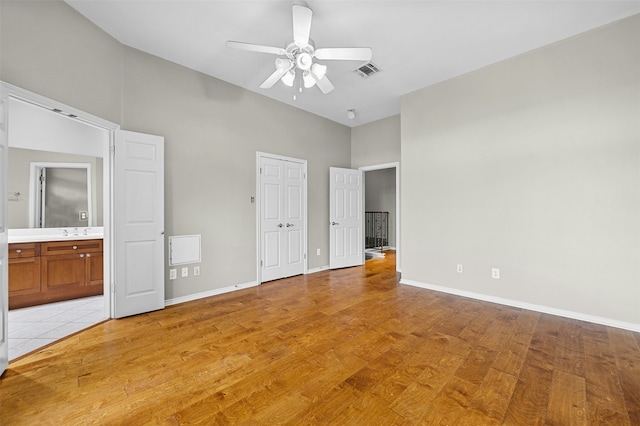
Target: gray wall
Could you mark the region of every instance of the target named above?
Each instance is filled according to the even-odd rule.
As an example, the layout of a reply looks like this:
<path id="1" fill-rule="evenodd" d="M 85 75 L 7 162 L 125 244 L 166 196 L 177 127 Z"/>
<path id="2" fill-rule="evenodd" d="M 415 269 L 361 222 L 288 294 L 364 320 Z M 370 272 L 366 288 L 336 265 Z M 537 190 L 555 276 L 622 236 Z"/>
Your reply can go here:
<path id="1" fill-rule="evenodd" d="M 122 66 L 122 45 L 61 1 L 21 1 L 1 0 L 0 5 L 0 78 L 4 81 L 74 107 L 113 122 L 120 123 L 121 112 Z"/>
<path id="2" fill-rule="evenodd" d="M 255 172 L 256 150 L 308 160 L 309 238 L 309 268 L 328 265 L 328 170 L 329 166 L 348 167 L 350 163 L 350 129 L 346 127 L 122 45 L 60 1 L 4 1 L 0 2 L 0 79 L 122 125 L 124 129 L 165 136 L 165 235 L 202 234 L 202 276 L 166 281 L 166 298 L 170 299 L 253 281 L 256 277 L 255 256 L 255 205 L 250 203 L 250 197 L 255 195 Z M 320 248 L 322 255 L 317 257 L 315 248 Z"/>
<path id="3" fill-rule="evenodd" d="M 389 169 L 374 170 L 365 172 L 365 211 L 374 211 L 389 212 L 388 245 L 396 249 L 396 171 L 394 167 Z"/>
<path id="4" fill-rule="evenodd" d="M 401 157 L 401 122 L 400 115 L 396 115 L 370 123 L 352 128 L 351 131 L 351 167 L 355 169 L 365 166 L 369 166 L 389 163 L 394 162 L 399 162 Z"/>
<path id="5" fill-rule="evenodd" d="M 402 225 L 403 279 L 491 297 L 500 298 L 640 326 L 640 14 L 610 25 L 402 97 Z M 501 268 L 501 280 L 491 280 L 490 268 Z M 456 263 L 464 264 L 464 274 L 456 274 Z"/>

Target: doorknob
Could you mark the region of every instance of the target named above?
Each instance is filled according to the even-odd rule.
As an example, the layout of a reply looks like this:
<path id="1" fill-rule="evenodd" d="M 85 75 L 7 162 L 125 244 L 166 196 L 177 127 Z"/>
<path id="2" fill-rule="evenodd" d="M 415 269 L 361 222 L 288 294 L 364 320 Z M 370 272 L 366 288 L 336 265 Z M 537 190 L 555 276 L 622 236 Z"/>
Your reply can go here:
<path id="1" fill-rule="evenodd" d="M 286 227 L 292 227 L 295 225 L 293 224 L 288 223 L 287 222 Z"/>
<path id="2" fill-rule="evenodd" d="M 338 225 L 340 224 L 336 222 L 331 222 L 331 225 L 335 225 L 333 226 Z"/>
<path id="3" fill-rule="evenodd" d="M 281 228 L 283 227 L 283 224 L 281 223 L 277 225 L 280 229 Z"/>

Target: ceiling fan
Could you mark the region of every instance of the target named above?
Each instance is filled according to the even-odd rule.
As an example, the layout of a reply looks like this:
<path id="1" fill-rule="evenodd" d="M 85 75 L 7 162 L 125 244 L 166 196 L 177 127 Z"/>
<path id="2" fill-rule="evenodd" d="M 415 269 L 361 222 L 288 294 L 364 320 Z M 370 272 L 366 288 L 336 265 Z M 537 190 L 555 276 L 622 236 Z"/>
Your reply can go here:
<path id="1" fill-rule="evenodd" d="M 288 86 L 292 88 L 297 76 L 299 91 L 302 91 L 302 87 L 309 88 L 316 84 L 325 95 L 333 90 L 334 86 L 326 76 L 327 66 L 313 61 L 315 57 L 319 60 L 339 60 L 370 61 L 373 51 L 369 48 L 315 48 L 313 41 L 309 38 L 311 28 L 312 10 L 304 4 L 294 4 L 292 8 L 293 24 L 293 41 L 283 48 L 233 41 L 226 41 L 226 47 L 249 51 L 273 54 L 284 57 L 275 59 L 276 70 L 259 86 L 264 89 L 272 88 L 279 79 Z"/>

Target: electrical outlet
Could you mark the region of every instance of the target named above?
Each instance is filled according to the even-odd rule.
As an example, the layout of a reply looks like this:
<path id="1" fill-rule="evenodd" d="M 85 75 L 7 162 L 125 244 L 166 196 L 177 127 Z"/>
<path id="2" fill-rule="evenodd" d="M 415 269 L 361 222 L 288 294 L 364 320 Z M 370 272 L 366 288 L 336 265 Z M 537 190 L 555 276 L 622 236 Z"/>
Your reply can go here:
<path id="1" fill-rule="evenodd" d="M 183 267 L 181 271 L 181 277 L 188 277 L 189 275 L 189 268 L 187 267 Z"/>
<path id="2" fill-rule="evenodd" d="M 492 278 L 495 279 L 500 279 L 500 269 L 498 268 L 492 268 L 491 273 Z"/>
<path id="3" fill-rule="evenodd" d="M 321 249 L 319 248 L 318 247 L 316 252 L 317 256 L 320 256 L 321 254 Z"/>
<path id="4" fill-rule="evenodd" d="M 171 280 L 175 280 L 177 277 L 177 270 L 175 269 L 170 269 L 169 279 Z"/>
<path id="5" fill-rule="evenodd" d="M 463 273 L 464 272 L 463 265 L 461 264 L 457 264 L 457 269 L 455 270 L 459 273 Z"/>
<path id="6" fill-rule="evenodd" d="M 194 276 L 199 276 L 200 274 L 200 266 L 194 266 L 193 272 Z"/>

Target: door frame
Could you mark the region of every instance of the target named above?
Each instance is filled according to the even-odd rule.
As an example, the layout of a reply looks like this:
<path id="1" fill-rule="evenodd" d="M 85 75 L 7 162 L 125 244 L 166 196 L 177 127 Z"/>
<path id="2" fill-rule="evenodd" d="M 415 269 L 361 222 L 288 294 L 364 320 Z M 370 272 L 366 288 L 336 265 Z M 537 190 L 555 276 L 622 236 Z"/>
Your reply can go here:
<path id="1" fill-rule="evenodd" d="M 304 264 L 303 274 L 308 274 L 308 225 L 308 201 L 307 194 L 308 190 L 307 169 L 307 160 L 268 153 L 256 151 L 256 166 L 255 170 L 256 182 L 256 194 L 251 201 L 255 203 L 256 221 L 256 285 L 262 284 L 261 249 L 262 240 L 261 229 L 261 183 L 260 162 L 261 158 L 269 158 L 278 160 L 289 161 L 303 164 L 304 182 L 303 186 L 304 190 L 303 199 L 304 210 L 303 221 L 303 241 L 302 245 Z"/>
<path id="2" fill-rule="evenodd" d="M 115 257 L 113 241 L 114 234 L 113 219 L 114 162 L 112 153 L 115 145 L 115 132 L 120 129 L 120 125 L 77 109 L 70 106 L 22 88 L 0 81 L 0 86 L 2 99 L 8 101 L 9 98 L 14 98 L 48 110 L 58 110 L 63 114 L 76 116 L 71 118 L 89 125 L 103 129 L 108 131 L 108 140 L 102 148 L 103 156 L 103 225 L 104 231 L 103 240 L 104 262 L 104 285 L 105 315 L 109 318 L 113 318 L 114 310 L 112 292 L 115 265 L 113 261 Z M 8 196 L 6 187 L 0 195 L 6 198 Z M 10 123 L 10 113 L 7 122 L 7 129 Z M 8 174 L 8 169 L 3 172 Z"/>
<path id="3" fill-rule="evenodd" d="M 359 167 L 359 170 L 364 172 L 366 178 L 366 172 L 369 171 L 379 170 L 395 168 L 396 172 L 396 179 L 395 183 L 396 187 L 396 207 L 395 205 L 396 213 L 396 225 L 395 229 L 396 245 L 396 271 L 402 273 L 401 262 L 401 234 L 400 230 L 401 224 L 400 205 L 400 162 L 392 162 L 376 165 Z M 366 186 L 363 182 L 363 188 Z M 364 188 L 362 192 L 366 192 Z M 364 193 L 362 198 L 365 198 Z M 363 216 L 363 223 L 364 221 L 364 214 Z M 366 179 L 362 180 L 366 182 Z"/>

